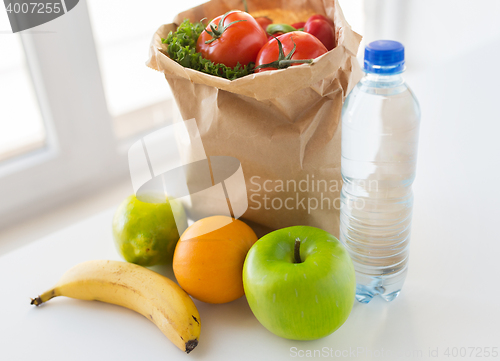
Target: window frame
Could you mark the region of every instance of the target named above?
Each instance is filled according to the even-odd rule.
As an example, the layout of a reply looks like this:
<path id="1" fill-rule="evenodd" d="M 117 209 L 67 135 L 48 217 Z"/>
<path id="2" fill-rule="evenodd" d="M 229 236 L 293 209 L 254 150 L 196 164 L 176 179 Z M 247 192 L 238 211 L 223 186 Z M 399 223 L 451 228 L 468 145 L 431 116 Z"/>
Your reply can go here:
<path id="1" fill-rule="evenodd" d="M 128 175 L 127 153 L 114 133 L 112 120 L 107 108 L 91 25 L 86 2 L 82 0 L 73 10 L 50 22 L 20 33 L 27 63 L 46 130 L 46 143 L 44 147 L 0 162 L 0 228 L 24 218 L 40 213 L 51 207 L 82 196 L 124 178 Z"/>

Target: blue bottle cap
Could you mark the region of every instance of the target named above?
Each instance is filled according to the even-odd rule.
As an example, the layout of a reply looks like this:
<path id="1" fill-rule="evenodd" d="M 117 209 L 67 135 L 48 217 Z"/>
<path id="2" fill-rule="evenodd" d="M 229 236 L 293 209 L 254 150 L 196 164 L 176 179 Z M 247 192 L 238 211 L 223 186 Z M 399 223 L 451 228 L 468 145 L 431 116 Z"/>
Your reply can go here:
<path id="1" fill-rule="evenodd" d="M 389 40 L 379 40 L 370 43 L 365 47 L 364 64 L 364 68 L 366 72 L 370 73 L 385 74 L 389 75 L 403 72 L 405 67 L 404 47 L 400 42 Z"/>

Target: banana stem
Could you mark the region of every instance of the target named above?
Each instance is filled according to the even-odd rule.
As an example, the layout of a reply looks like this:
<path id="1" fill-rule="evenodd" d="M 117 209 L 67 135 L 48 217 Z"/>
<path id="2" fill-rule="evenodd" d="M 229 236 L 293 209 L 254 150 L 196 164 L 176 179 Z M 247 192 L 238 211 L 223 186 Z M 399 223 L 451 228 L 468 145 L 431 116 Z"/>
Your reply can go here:
<path id="1" fill-rule="evenodd" d="M 49 290 L 44 293 L 33 299 L 32 297 L 31 301 L 31 305 L 33 305 L 38 306 L 47 301 L 55 297 L 59 296 L 59 293 L 56 288 Z"/>

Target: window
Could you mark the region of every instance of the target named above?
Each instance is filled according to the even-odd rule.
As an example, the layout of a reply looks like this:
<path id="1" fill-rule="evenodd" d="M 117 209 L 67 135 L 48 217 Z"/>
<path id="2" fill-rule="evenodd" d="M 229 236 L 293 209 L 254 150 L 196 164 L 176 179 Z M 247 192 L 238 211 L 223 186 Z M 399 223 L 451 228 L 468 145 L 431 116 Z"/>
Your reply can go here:
<path id="1" fill-rule="evenodd" d="M 1 91 L 8 94 L 7 101 L 3 98 L 0 110 L 2 129 L 9 129 L 9 134 L 2 132 L 2 145 L 15 142 L 16 138 L 13 129 L 23 134 L 24 139 L 31 135 L 31 145 L 36 144 L 38 149 L 0 162 L 0 228 L 22 218 L 27 217 L 55 205 L 85 194 L 119 177 L 123 179 L 128 173 L 126 154 L 118 151 L 118 144 L 113 133 L 107 109 L 85 1 L 80 3 L 71 11 L 55 20 L 19 34 L 11 34 L 3 11 L 0 39 L 2 48 L 2 56 L 0 63 L 14 62 L 1 76 Z M 24 84 L 17 94 L 9 89 L 4 81 L 17 75 L 13 83 Z M 14 42 L 14 53 L 2 46 Z M 16 115 L 15 119 L 7 119 L 6 109 L 12 109 L 9 116 Z"/>
<path id="2" fill-rule="evenodd" d="M 45 129 L 25 59 L 21 41 L 19 35 L 7 34 L 0 33 L 0 48 L 2 52 L 0 60 L 0 162 L 24 153 L 43 147 L 45 143 Z M 0 12 L 0 31 L 9 30 L 10 26 L 6 12 Z"/>
<path id="3" fill-rule="evenodd" d="M 147 68 L 145 64 L 148 54 L 148 46 L 154 33 L 160 25 L 172 22 L 175 15 L 183 10 L 196 6 L 204 2 L 203 0 L 188 0 L 180 2 L 175 2 L 159 0 L 150 0 L 138 2 L 125 2 L 121 0 L 88 0 L 89 13 L 92 25 L 108 108 L 113 120 L 114 131 L 119 138 L 126 138 L 141 131 L 145 131 L 171 121 L 171 112 L 173 101 L 169 86 L 163 76 L 151 69 Z"/>
<path id="4" fill-rule="evenodd" d="M 17 35 L 11 33 L 6 13 L 1 11 L 0 45 L 2 53 L 0 61 L 0 75 L 2 102 L 0 110 L 0 145 L 13 155 L 12 148 L 21 156 L 0 162 L 0 227 L 76 197 L 81 197 L 98 188 L 129 176 L 127 153 L 129 147 L 142 133 L 169 121 L 174 107 L 168 85 L 163 76 L 145 66 L 151 36 L 160 24 L 171 22 L 176 14 L 203 1 L 199 0 L 187 0 L 174 4 L 169 1 L 147 0 L 139 3 L 112 0 L 100 1 L 79 1 L 75 8 L 63 16 Z M 24 143 L 16 142 L 16 133 Z M 9 120 L 13 113 L 17 117 L 13 121 Z"/>

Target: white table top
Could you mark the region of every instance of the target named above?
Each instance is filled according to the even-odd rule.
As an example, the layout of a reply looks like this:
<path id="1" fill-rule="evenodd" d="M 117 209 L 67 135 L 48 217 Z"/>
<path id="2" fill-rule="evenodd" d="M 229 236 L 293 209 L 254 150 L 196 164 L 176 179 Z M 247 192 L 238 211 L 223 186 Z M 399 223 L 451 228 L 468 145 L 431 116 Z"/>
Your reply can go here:
<path id="1" fill-rule="evenodd" d="M 359 360 L 454 359 L 468 360 L 482 352 L 482 359 L 495 359 L 485 356 L 487 347 L 500 349 L 500 311 L 498 305 L 500 299 L 499 264 L 500 245 L 498 232 L 500 191 L 499 157 L 500 153 L 499 73 L 487 68 L 471 69 L 469 65 L 477 61 L 478 54 L 488 52 L 493 57 L 500 58 L 500 45 L 463 57 L 454 62 L 411 73 L 407 77 L 421 103 L 423 116 L 417 180 L 415 184 L 415 201 L 409 275 L 401 295 L 390 304 L 377 299 L 366 305 L 356 303 L 348 320 L 337 332 L 321 340 L 301 342 L 282 339 L 265 330 L 252 314 L 244 297 L 226 305 L 210 305 L 197 302 L 203 325 L 199 346 L 188 356 L 177 349 L 151 322 L 129 310 L 103 303 L 79 301 L 60 297 L 39 308 L 30 306 L 29 299 L 52 286 L 65 271 L 77 263 L 92 259 L 121 259 L 114 248 L 111 233 L 111 220 L 114 210 L 107 211 L 8 254 L 0 258 L 0 328 L 0 360 L 73 360 L 202 360 L 279 360 L 306 357 L 306 350 L 319 350 L 325 358 L 355 358 Z M 452 357 L 466 347 L 467 357 Z"/>

